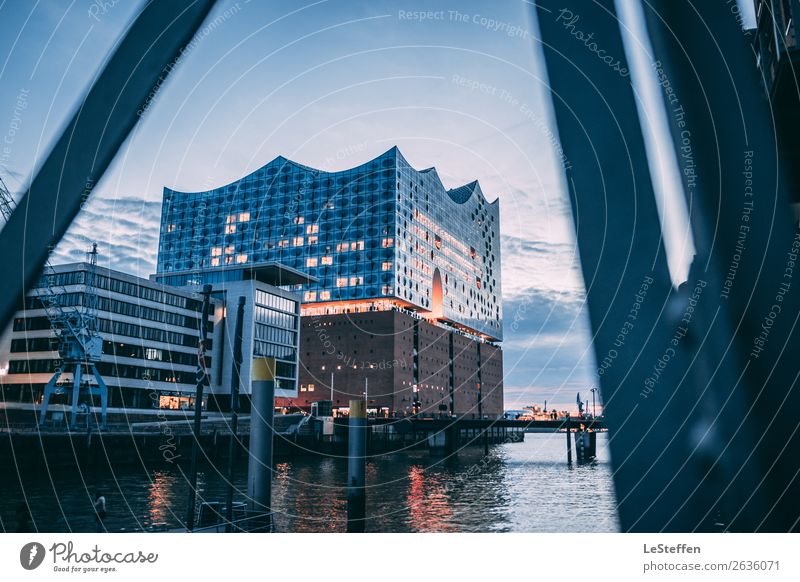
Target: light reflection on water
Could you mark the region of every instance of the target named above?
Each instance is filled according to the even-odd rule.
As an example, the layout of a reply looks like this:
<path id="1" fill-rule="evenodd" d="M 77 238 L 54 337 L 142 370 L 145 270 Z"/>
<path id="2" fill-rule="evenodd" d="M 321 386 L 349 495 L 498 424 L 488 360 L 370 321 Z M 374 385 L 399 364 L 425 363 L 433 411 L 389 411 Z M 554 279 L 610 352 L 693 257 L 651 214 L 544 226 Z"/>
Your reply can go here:
<path id="1" fill-rule="evenodd" d="M 598 460 L 588 464 L 568 467 L 565 461 L 565 440 L 562 434 L 528 434 L 524 442 L 493 446 L 487 458 L 480 447 L 462 450 L 456 458 L 434 457 L 425 450 L 373 458 L 367 464 L 367 530 L 389 532 L 490 532 L 618 531 L 606 434 L 598 435 Z M 106 525 L 110 531 L 161 531 L 182 526 L 186 514 L 187 480 L 179 467 L 162 465 L 147 472 L 141 467 L 116 468 L 114 472 L 51 473 L 52 482 L 44 475 L 24 475 L 24 487 L 38 531 L 94 531 L 91 497 L 95 486 L 106 495 L 108 512 Z M 346 508 L 346 460 L 334 458 L 298 458 L 276 464 L 273 488 L 277 530 L 284 532 L 332 532 L 345 530 Z M 24 497 L 15 471 L 7 471 L 0 475 L 0 514 L 3 529 L 13 532 L 15 507 Z M 199 498 L 222 501 L 225 497 L 225 475 L 206 466 L 198 476 Z M 241 498 L 246 490 L 246 461 L 237 466 L 235 482 L 236 498 Z"/>

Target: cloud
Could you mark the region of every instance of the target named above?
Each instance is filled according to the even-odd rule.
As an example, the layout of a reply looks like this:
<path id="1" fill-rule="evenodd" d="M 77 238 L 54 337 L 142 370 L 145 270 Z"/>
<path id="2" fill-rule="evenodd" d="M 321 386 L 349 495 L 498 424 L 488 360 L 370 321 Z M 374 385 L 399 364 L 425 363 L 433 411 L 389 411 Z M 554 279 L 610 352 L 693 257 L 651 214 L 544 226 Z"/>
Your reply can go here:
<path id="1" fill-rule="evenodd" d="M 506 408 L 517 408 L 546 400 L 562 408 L 570 408 L 575 401 L 576 392 L 580 391 L 583 399 L 595 382 L 593 353 L 590 344 L 591 334 L 586 307 L 580 293 L 555 293 L 548 289 L 530 287 L 504 302 L 504 383 Z"/>
<path id="2" fill-rule="evenodd" d="M 52 263 L 72 262 L 85 260 L 85 254 L 92 242 L 97 242 L 99 253 L 98 263 L 103 266 L 144 277 L 155 272 L 161 209 L 161 202 L 143 200 L 135 197 L 107 197 L 99 196 L 92 198 L 76 219 L 65 236 L 55 250 L 52 259 Z"/>
<path id="3" fill-rule="evenodd" d="M 545 240 L 533 237 L 529 238 L 511 235 L 501 235 L 501 243 L 503 279 L 503 293 L 506 301 L 522 297 L 532 289 L 555 300 L 561 297 L 574 301 L 582 301 L 583 293 L 583 284 L 578 264 L 577 251 L 573 243 Z"/>

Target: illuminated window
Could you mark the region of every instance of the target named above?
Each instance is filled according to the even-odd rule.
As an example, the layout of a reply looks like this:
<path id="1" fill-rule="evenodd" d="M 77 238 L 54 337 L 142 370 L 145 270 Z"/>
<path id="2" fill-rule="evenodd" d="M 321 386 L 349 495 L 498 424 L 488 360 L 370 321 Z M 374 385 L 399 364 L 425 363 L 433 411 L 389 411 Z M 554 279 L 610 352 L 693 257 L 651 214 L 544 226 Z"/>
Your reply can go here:
<path id="1" fill-rule="evenodd" d="M 234 253 L 234 247 L 232 246 L 227 246 L 225 249 L 225 254 L 229 255 Z"/>
<path id="2" fill-rule="evenodd" d="M 289 243 L 290 242 L 286 239 L 283 239 L 278 242 L 278 246 L 282 248 L 287 247 Z"/>
<path id="3" fill-rule="evenodd" d="M 393 246 L 393 238 L 384 238 L 382 241 L 382 247 L 384 248 L 388 248 Z"/>
<path id="4" fill-rule="evenodd" d="M 350 286 L 355 286 L 364 284 L 363 283 L 363 276 L 351 276 L 349 282 Z"/>
<path id="5" fill-rule="evenodd" d="M 476 287 L 479 289 L 481 289 L 481 280 L 480 278 L 476 278 Z"/>
<path id="6" fill-rule="evenodd" d="M 232 264 L 233 262 L 233 257 L 231 256 L 226 256 L 225 259 L 225 264 Z"/>
<path id="7" fill-rule="evenodd" d="M 232 224 L 236 222 L 236 215 L 228 215 L 226 219 L 226 224 Z"/>
<path id="8" fill-rule="evenodd" d="M 349 244 L 347 243 L 338 243 L 336 247 L 336 252 L 344 252 L 349 250 Z"/>
<path id="9" fill-rule="evenodd" d="M 307 239 L 307 244 L 309 245 L 316 244 L 318 241 L 318 237 L 316 236 L 309 236 Z"/>
<path id="10" fill-rule="evenodd" d="M 316 267 L 318 263 L 318 259 L 314 257 L 309 257 L 311 258 L 307 258 L 306 266 L 309 267 Z"/>
<path id="11" fill-rule="evenodd" d="M 304 222 L 304 217 L 295 217 L 293 220 L 294 224 L 303 224 Z"/>
<path id="12" fill-rule="evenodd" d="M 392 293 L 392 287 L 388 285 L 386 285 L 382 287 L 382 295 L 391 295 Z"/>
<path id="13" fill-rule="evenodd" d="M 315 384 L 308 384 L 307 389 L 308 392 L 313 392 L 315 389 Z"/>
<path id="14" fill-rule="evenodd" d="M 324 265 L 332 265 L 333 261 L 333 260 L 332 256 L 322 256 L 321 259 L 321 264 Z"/>
<path id="15" fill-rule="evenodd" d="M 304 242 L 304 238 L 302 237 L 294 237 L 293 240 L 293 246 L 303 246 Z"/>
<path id="16" fill-rule="evenodd" d="M 220 264 L 220 259 L 218 258 L 212 258 L 211 261 L 211 266 L 219 266 Z"/>
<path id="17" fill-rule="evenodd" d="M 222 255 L 222 248 L 218 247 L 213 247 L 211 250 L 211 256 L 213 257 L 217 257 Z"/>
<path id="18" fill-rule="evenodd" d="M 345 276 L 344 278 L 337 278 L 336 281 L 336 286 L 339 287 L 343 287 L 347 286 L 348 280 Z"/>
<path id="19" fill-rule="evenodd" d="M 329 300 L 330 298 L 330 291 L 321 291 L 319 296 L 320 300 Z"/>
<path id="20" fill-rule="evenodd" d="M 250 213 L 248 212 L 244 212 L 239 214 L 239 222 L 246 222 L 250 220 Z"/>
<path id="21" fill-rule="evenodd" d="M 306 231 L 307 234 L 314 234 L 318 233 L 319 229 L 318 224 L 311 224 L 307 226 Z"/>
<path id="22" fill-rule="evenodd" d="M 232 234 L 236 232 L 236 225 L 234 224 L 230 224 L 225 227 L 225 234 Z"/>
<path id="23" fill-rule="evenodd" d="M 391 270 L 392 266 L 392 263 L 390 262 L 383 262 L 382 265 L 382 269 L 383 271 L 387 271 Z"/>
<path id="24" fill-rule="evenodd" d="M 300 392 L 306 392 L 307 390 L 307 388 L 305 384 L 301 384 L 300 387 Z"/>
<path id="25" fill-rule="evenodd" d="M 315 301 L 316 299 L 316 295 L 317 295 L 316 291 L 306 291 L 304 295 L 304 300 L 307 301 Z"/>
<path id="26" fill-rule="evenodd" d="M 248 255 L 246 254 L 240 254 L 236 257 L 236 261 L 239 265 L 240 264 L 246 263 L 248 259 Z"/>
<path id="27" fill-rule="evenodd" d="M 357 241 L 352 243 L 351 242 L 350 249 L 351 251 L 362 250 L 364 250 L 364 241 Z"/>
<path id="28" fill-rule="evenodd" d="M 176 227 L 176 225 L 174 224 L 171 224 L 167 225 L 167 232 L 171 232 L 175 231 Z"/>

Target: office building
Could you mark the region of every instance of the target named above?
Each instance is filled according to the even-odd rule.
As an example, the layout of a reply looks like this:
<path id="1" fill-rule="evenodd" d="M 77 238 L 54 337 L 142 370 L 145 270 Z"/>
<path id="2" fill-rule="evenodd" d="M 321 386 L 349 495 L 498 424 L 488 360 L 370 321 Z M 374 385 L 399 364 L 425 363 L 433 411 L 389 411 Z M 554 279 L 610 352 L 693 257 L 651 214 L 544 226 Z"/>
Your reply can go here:
<path id="1" fill-rule="evenodd" d="M 209 406 L 210 410 L 230 411 L 230 387 L 233 380 L 233 345 L 239 299 L 244 298 L 242 334 L 242 363 L 239 369 L 240 377 L 240 408 L 244 411 L 249 410 L 250 395 L 252 391 L 251 370 L 253 359 L 267 357 L 276 359 L 275 382 L 275 395 L 279 398 L 293 398 L 297 396 L 298 360 L 298 349 L 300 329 L 300 297 L 297 293 L 276 287 L 268 282 L 276 277 L 285 281 L 309 281 L 309 279 L 277 265 L 263 268 L 237 267 L 222 269 L 216 272 L 212 283 L 212 296 L 221 306 L 219 341 L 223 341 L 225 354 L 221 365 L 213 367 L 212 384 L 214 388 Z M 202 287 L 189 285 L 189 289 L 199 292 Z"/>
<path id="2" fill-rule="evenodd" d="M 198 346 L 202 299 L 198 289 L 178 288 L 87 263 L 55 265 L 27 297 L 25 308 L 17 313 L 12 323 L 0 339 L 0 389 L 5 403 L 41 403 L 45 386 L 62 364 L 51 314 L 44 299 L 52 298 L 64 312 L 86 308 L 88 293 L 94 295 L 96 329 L 102 340 L 102 354 L 96 366 L 108 388 L 108 407 L 133 413 L 159 409 L 192 409 L 194 405 L 198 367 Z M 229 410 L 232 351 L 238 297 L 245 297 L 247 307 L 243 321 L 242 410 L 249 409 L 249 373 L 252 357 L 276 357 L 277 364 L 276 395 L 293 398 L 297 393 L 297 350 L 299 323 L 299 297 L 239 272 L 230 274 L 233 281 L 214 287 L 206 333 L 206 367 L 210 378 L 202 407 L 212 410 Z M 72 396 L 72 374 L 65 373 L 59 379 L 59 392 L 51 402 L 69 404 Z M 86 288 L 90 268 L 93 272 L 93 291 Z M 84 381 L 96 386 L 96 380 L 87 374 Z"/>
<path id="3" fill-rule="evenodd" d="M 197 355 L 198 335 L 202 298 L 184 289 L 171 289 L 156 283 L 109 269 L 95 267 L 94 284 L 96 291 L 96 327 L 102 339 L 102 358 L 96 367 L 109 388 L 109 407 L 142 408 L 185 408 L 193 405 L 198 359 Z M 63 311 L 82 309 L 86 301 L 87 263 L 57 265 L 27 297 L 25 309 L 18 312 L 0 343 L 0 372 L 4 401 L 9 402 L 41 402 L 44 387 L 61 364 L 56 337 L 42 299 L 49 294 L 55 296 Z M 72 377 L 62 377 L 60 383 L 69 388 Z M 65 402 L 72 396 L 68 388 L 61 399 Z M 215 339 L 209 334 L 207 343 L 213 348 Z M 209 333 L 213 330 L 214 315 L 208 323 Z"/>

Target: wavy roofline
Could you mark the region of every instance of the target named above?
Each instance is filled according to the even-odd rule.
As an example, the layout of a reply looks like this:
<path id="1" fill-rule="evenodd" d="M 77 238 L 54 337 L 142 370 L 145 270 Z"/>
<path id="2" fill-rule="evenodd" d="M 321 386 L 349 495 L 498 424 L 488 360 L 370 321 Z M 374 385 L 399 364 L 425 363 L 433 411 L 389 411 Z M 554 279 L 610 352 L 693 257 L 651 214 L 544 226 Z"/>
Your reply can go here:
<path id="1" fill-rule="evenodd" d="M 381 154 L 357 165 L 332 171 L 324 170 L 305 165 L 280 155 L 246 175 L 232 181 L 207 190 L 193 191 L 179 191 L 165 186 L 164 189 L 179 195 L 199 194 L 231 186 L 251 176 L 276 163 L 283 165 L 291 165 L 309 172 L 324 174 L 334 174 L 359 169 L 393 153 L 398 159 L 403 161 L 407 166 L 419 174 L 432 174 L 452 201 L 458 204 L 463 204 L 467 202 L 474 196 L 480 195 L 487 204 L 494 206 L 499 202 L 499 197 L 490 203 L 477 180 L 449 189 L 445 187 L 435 166 L 430 167 L 420 170 L 411 165 L 403 155 L 398 146 L 395 145 Z"/>

